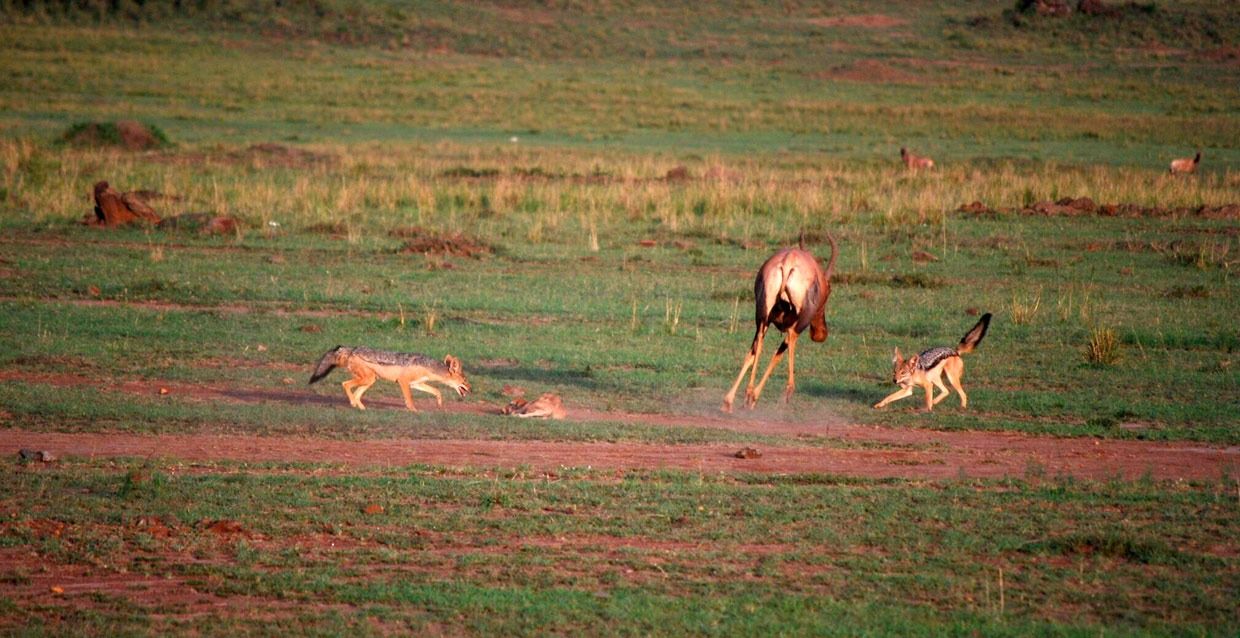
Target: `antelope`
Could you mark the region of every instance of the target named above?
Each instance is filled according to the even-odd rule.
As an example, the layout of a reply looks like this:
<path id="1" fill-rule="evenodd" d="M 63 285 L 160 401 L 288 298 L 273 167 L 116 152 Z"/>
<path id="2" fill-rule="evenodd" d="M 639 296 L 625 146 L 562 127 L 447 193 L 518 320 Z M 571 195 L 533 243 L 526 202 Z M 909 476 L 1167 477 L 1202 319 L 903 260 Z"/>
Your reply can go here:
<path id="1" fill-rule="evenodd" d="M 1169 171 L 1170 174 L 1180 174 L 1178 173 L 1190 174 L 1194 173 L 1200 162 L 1201 154 L 1199 150 L 1193 158 L 1181 158 L 1173 160 L 1170 164 Z"/>
<path id="2" fill-rule="evenodd" d="M 908 169 L 922 169 L 920 168 L 930 169 L 934 167 L 934 162 L 931 158 L 919 156 L 909 152 L 903 146 L 900 150 L 902 160 Z"/>
<path id="3" fill-rule="evenodd" d="M 825 319 L 825 306 L 830 293 L 830 281 L 838 253 L 834 237 L 827 235 L 832 251 L 831 257 L 825 272 L 812 254 L 801 248 L 786 248 L 777 252 L 762 264 L 755 279 L 756 333 L 734 384 L 724 398 L 723 411 L 731 412 L 735 395 L 746 371 L 751 371 L 745 397 L 745 407 L 753 409 L 769 377 L 784 353 L 788 352 L 788 379 L 783 399 L 786 403 L 795 389 L 795 350 L 798 337 L 808 326 L 813 342 L 824 342 L 829 334 Z M 754 382 L 765 334 L 769 326 L 774 326 L 785 335 L 756 388 Z"/>

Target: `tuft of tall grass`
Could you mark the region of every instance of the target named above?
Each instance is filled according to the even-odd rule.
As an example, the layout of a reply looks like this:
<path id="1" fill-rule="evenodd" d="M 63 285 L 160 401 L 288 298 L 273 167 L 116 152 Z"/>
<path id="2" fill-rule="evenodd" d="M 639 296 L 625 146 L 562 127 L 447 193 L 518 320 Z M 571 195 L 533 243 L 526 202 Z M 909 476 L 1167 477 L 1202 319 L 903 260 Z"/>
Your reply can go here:
<path id="1" fill-rule="evenodd" d="M 1114 330 L 1104 327 L 1094 327 L 1090 332 L 1088 341 L 1086 345 L 1086 358 L 1092 364 L 1100 366 L 1111 366 L 1117 363 L 1121 357 L 1119 341 Z"/>
<path id="2" fill-rule="evenodd" d="M 1032 297 L 1021 297 L 1014 295 L 1010 307 L 1010 315 L 1013 323 L 1019 325 L 1031 324 L 1035 319 L 1039 311 L 1041 302 L 1041 291 L 1037 291 Z"/>

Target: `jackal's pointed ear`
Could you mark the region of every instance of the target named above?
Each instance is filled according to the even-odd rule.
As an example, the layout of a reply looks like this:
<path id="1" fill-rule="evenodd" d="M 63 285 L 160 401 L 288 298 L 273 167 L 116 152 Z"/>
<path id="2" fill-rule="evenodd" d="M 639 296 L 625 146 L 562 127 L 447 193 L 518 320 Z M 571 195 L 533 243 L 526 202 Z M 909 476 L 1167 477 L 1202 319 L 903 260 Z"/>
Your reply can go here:
<path id="1" fill-rule="evenodd" d="M 898 347 L 894 348 L 894 353 L 892 363 L 897 366 L 902 362 L 901 354 Z"/>
<path id="2" fill-rule="evenodd" d="M 451 355 L 446 355 L 444 359 L 444 364 L 448 367 L 450 372 L 455 373 L 460 373 L 462 368 L 459 360 Z"/>
<path id="3" fill-rule="evenodd" d="M 905 365 L 909 366 L 915 369 L 917 365 L 919 359 L 919 355 L 912 355 L 909 359 L 905 361 Z"/>

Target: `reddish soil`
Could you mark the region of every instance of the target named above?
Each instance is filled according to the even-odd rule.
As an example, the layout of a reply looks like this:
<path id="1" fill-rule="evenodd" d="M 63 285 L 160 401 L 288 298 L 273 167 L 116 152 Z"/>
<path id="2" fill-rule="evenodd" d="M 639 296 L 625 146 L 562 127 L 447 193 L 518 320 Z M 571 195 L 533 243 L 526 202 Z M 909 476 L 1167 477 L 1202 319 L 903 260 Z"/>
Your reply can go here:
<path id="1" fill-rule="evenodd" d="M 856 27 L 881 29 L 906 25 L 905 20 L 881 14 L 855 14 L 850 15 L 811 19 L 807 21 L 815 26 L 826 27 Z"/>
<path id="2" fill-rule="evenodd" d="M 816 78 L 826 80 L 845 80 L 853 82 L 887 84 L 915 83 L 921 80 L 919 76 L 904 70 L 889 65 L 877 60 L 863 59 L 847 65 L 837 67 L 814 74 Z"/>
<path id="3" fill-rule="evenodd" d="M 15 456 L 20 448 L 47 450 L 60 457 L 156 456 L 196 461 L 227 460 L 258 462 L 328 462 L 358 467 L 421 464 L 486 467 L 528 466 L 541 471 L 574 466 L 608 470 L 671 468 L 707 472 L 816 473 L 877 478 L 947 479 L 962 477 L 1072 476 L 1095 479 L 1136 478 L 1212 480 L 1240 470 L 1240 447 L 1053 437 L 991 432 L 947 432 L 862 426 L 829 419 L 804 422 L 760 420 L 747 415 L 688 415 L 634 414 L 569 408 L 568 418 L 579 421 L 611 421 L 663 427 L 721 428 L 743 432 L 833 438 L 845 447 L 757 446 L 758 458 L 737 458 L 738 444 L 673 444 L 585 442 L 395 439 L 351 441 L 297 437 L 196 434 L 155 435 L 37 432 L 9 429 L 0 434 L 0 455 Z M 87 376 L 63 374 L 32 375 L 0 370 L 0 381 L 106 387 L 115 391 L 148 395 L 165 394 L 182 399 L 250 403 L 312 404 L 338 409 L 345 420 L 344 398 L 295 389 L 237 389 L 144 380 L 110 383 Z M 444 410 L 458 413 L 497 414 L 501 407 L 482 402 L 449 401 Z M 398 398 L 376 397 L 366 402 L 371 409 L 404 409 Z M 420 401 L 421 410 L 434 411 L 433 403 Z"/>

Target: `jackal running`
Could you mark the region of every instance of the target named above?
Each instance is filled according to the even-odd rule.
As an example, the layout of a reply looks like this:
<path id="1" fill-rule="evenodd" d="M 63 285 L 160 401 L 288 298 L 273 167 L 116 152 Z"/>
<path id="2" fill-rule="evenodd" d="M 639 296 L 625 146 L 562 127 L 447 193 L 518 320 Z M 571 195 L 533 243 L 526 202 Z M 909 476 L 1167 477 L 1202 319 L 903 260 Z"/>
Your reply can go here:
<path id="1" fill-rule="evenodd" d="M 945 372 L 949 381 L 959 394 L 962 408 L 967 407 L 968 398 L 960 383 L 964 368 L 962 355 L 974 350 L 986 334 L 992 315 L 986 312 L 979 321 L 961 340 L 957 348 L 940 346 L 925 350 L 905 360 L 901 358 L 900 350 L 895 347 L 893 361 L 893 382 L 902 387 L 872 407 L 879 408 L 913 394 L 915 385 L 923 387 L 926 394 L 926 409 L 931 410 L 951 393 L 941 379 Z M 933 397 L 933 385 L 943 391 L 939 396 Z"/>
<path id="2" fill-rule="evenodd" d="M 442 394 L 428 383 L 435 382 L 451 387 L 461 396 L 468 394 L 471 388 L 463 373 L 460 361 L 451 355 L 446 355 L 442 362 L 420 354 L 385 351 L 361 347 L 336 346 L 323 355 L 309 381 L 311 385 L 323 378 L 337 367 L 345 367 L 353 377 L 341 384 L 352 406 L 364 410 L 361 400 L 364 393 L 380 378 L 396 382 L 400 386 L 407 409 L 416 412 L 410 388 L 434 395 L 439 406 L 443 405 Z"/>

